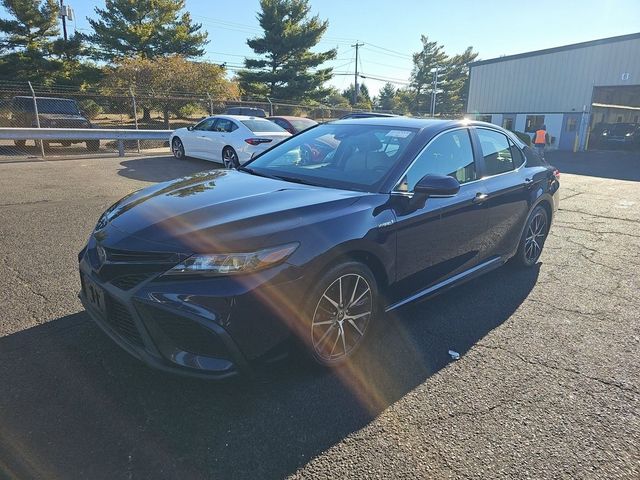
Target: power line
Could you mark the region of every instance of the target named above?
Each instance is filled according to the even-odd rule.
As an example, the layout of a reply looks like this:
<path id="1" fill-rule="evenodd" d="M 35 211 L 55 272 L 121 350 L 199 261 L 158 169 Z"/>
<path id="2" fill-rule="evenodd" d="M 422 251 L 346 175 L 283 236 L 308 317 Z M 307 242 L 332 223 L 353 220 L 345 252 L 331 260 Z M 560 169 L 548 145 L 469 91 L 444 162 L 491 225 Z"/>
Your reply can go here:
<path id="1" fill-rule="evenodd" d="M 371 43 L 367 43 L 368 46 L 373 47 L 386 52 L 397 55 L 397 56 L 404 57 L 410 59 L 412 59 L 412 55 L 400 52 L 373 44 Z"/>

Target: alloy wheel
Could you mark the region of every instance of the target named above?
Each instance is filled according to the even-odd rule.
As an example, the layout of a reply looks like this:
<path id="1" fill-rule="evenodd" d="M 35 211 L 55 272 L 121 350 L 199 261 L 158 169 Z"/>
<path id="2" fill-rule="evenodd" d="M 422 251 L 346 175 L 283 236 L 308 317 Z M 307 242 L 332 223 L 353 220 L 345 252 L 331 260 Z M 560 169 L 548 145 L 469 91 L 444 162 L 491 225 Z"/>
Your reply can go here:
<path id="1" fill-rule="evenodd" d="M 184 148 L 182 143 L 180 139 L 179 138 L 175 138 L 172 143 L 172 151 L 175 158 L 179 159 L 183 158 L 184 154 Z"/>
<path id="2" fill-rule="evenodd" d="M 532 264 L 536 262 L 540 256 L 546 235 L 547 218 L 543 212 L 539 212 L 530 220 L 525 239 L 525 247 L 524 251 L 526 260 Z"/>
<path id="3" fill-rule="evenodd" d="M 351 355 L 363 340 L 373 312 L 374 303 L 370 285 L 362 275 L 350 273 L 341 276 L 328 286 L 318 301 L 314 312 L 311 327 L 312 342 L 316 354 L 323 360 L 329 363 L 336 363 Z"/>
<path id="4" fill-rule="evenodd" d="M 226 148 L 223 152 L 223 162 L 225 167 L 230 169 L 238 167 L 238 158 L 236 152 L 230 148 Z"/>

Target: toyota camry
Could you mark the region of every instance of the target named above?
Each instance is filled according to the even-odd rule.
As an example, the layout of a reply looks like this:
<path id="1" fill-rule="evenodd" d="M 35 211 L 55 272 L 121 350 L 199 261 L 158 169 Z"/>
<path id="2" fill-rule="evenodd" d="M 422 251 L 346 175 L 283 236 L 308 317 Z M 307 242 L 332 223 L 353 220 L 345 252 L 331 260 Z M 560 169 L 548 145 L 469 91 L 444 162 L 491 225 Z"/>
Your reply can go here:
<path id="1" fill-rule="evenodd" d="M 122 348 L 148 364 L 161 369 L 210 378 L 223 378 L 248 370 L 292 340 L 303 346 L 313 360 L 324 366 L 341 366 L 368 341 L 374 322 L 384 322 L 386 312 L 432 296 L 509 262 L 529 268 L 538 262 L 558 204 L 559 173 L 511 133 L 496 126 L 479 122 L 430 120 L 390 117 L 342 120 L 318 125 L 273 147 L 238 168 L 209 171 L 148 187 L 127 196 L 104 211 L 80 256 L 81 300 L 92 318 Z"/>

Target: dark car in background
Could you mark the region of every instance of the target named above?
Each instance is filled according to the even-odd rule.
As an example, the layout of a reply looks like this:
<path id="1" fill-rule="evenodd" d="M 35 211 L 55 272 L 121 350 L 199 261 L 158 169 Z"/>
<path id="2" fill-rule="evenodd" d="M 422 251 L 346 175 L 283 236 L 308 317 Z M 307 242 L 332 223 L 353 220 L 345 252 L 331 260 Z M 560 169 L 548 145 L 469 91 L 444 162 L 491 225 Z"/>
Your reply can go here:
<path id="1" fill-rule="evenodd" d="M 348 119 L 371 118 L 382 118 L 397 117 L 397 115 L 385 113 L 373 112 L 355 112 L 344 115 L 340 118 L 341 120 Z"/>
<path id="2" fill-rule="evenodd" d="M 262 108 L 244 107 L 227 107 L 224 112 L 225 115 L 236 115 L 257 117 L 266 118 L 267 116 L 266 112 Z"/>
<path id="3" fill-rule="evenodd" d="M 599 145 L 603 148 L 615 148 L 636 149 L 640 149 L 640 124 L 632 123 L 617 123 L 607 125 L 603 128 L 600 134 Z"/>
<path id="4" fill-rule="evenodd" d="M 319 123 L 314 120 L 304 117 L 290 116 L 271 116 L 267 118 L 286 130 L 293 135 L 312 127 Z"/>
<path id="5" fill-rule="evenodd" d="M 396 117 L 347 120 L 321 124 L 284 141 L 235 170 L 215 170 L 150 186 L 129 195 L 105 210 L 79 256 L 82 301 L 89 314 L 110 337 L 132 355 L 159 369 L 210 378 L 224 378 L 249 369 L 253 363 L 272 357 L 290 338 L 304 346 L 315 361 L 324 366 L 338 366 L 349 360 L 371 334 L 371 324 L 384 320 L 384 313 L 427 298 L 511 261 L 529 268 L 538 261 L 558 203 L 559 173 L 511 133 L 488 123 L 429 120 Z M 321 143 L 326 146 L 313 163 L 302 162 L 309 147 Z"/>
<path id="6" fill-rule="evenodd" d="M 92 124 L 82 113 L 76 101 L 71 99 L 48 97 L 36 97 L 40 127 L 45 128 L 92 128 Z M 26 96 L 15 96 L 8 107 L 10 112 L 9 127 L 33 128 L 37 126 L 33 98 Z M 73 140 L 50 140 L 45 143 L 59 143 L 64 146 L 68 146 L 74 143 L 83 143 L 83 141 Z M 86 148 L 96 152 L 99 148 L 99 140 L 86 140 Z M 22 148 L 26 146 L 26 140 L 15 140 L 15 145 Z"/>

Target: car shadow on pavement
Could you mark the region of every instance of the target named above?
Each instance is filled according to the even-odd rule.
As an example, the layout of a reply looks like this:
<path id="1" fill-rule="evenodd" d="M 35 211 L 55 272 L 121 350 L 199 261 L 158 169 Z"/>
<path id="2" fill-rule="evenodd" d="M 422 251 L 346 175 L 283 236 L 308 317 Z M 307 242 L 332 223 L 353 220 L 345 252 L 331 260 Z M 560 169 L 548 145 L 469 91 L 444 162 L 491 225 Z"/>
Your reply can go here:
<path id="1" fill-rule="evenodd" d="M 124 177 L 136 180 L 155 182 L 160 182 L 190 175 L 199 172 L 222 168 L 220 164 L 203 160 L 188 158 L 182 160 L 178 160 L 171 156 L 154 156 L 145 158 L 137 158 L 123 161 L 119 164 L 124 168 L 118 170 L 118 174 Z"/>
<path id="2" fill-rule="evenodd" d="M 369 347 L 350 368 L 337 372 L 323 371 L 293 357 L 264 369 L 253 378 L 216 383 L 179 377 L 149 369 L 117 348 L 82 311 L 0 339 L 0 478 L 4 469 L 10 478 L 283 478 L 349 435 L 361 429 L 384 410 L 451 362 L 450 350 L 463 354 L 486 335 L 511 317 L 536 284 L 540 267 L 525 270 L 504 267 L 433 299 L 400 309 L 380 323 Z"/>
<path id="3" fill-rule="evenodd" d="M 611 150 L 607 151 L 602 151 L 597 150 L 576 153 L 561 151 L 555 151 L 546 153 L 546 159 L 563 173 L 597 177 L 633 181 L 640 181 L 640 152 L 620 151 Z"/>

